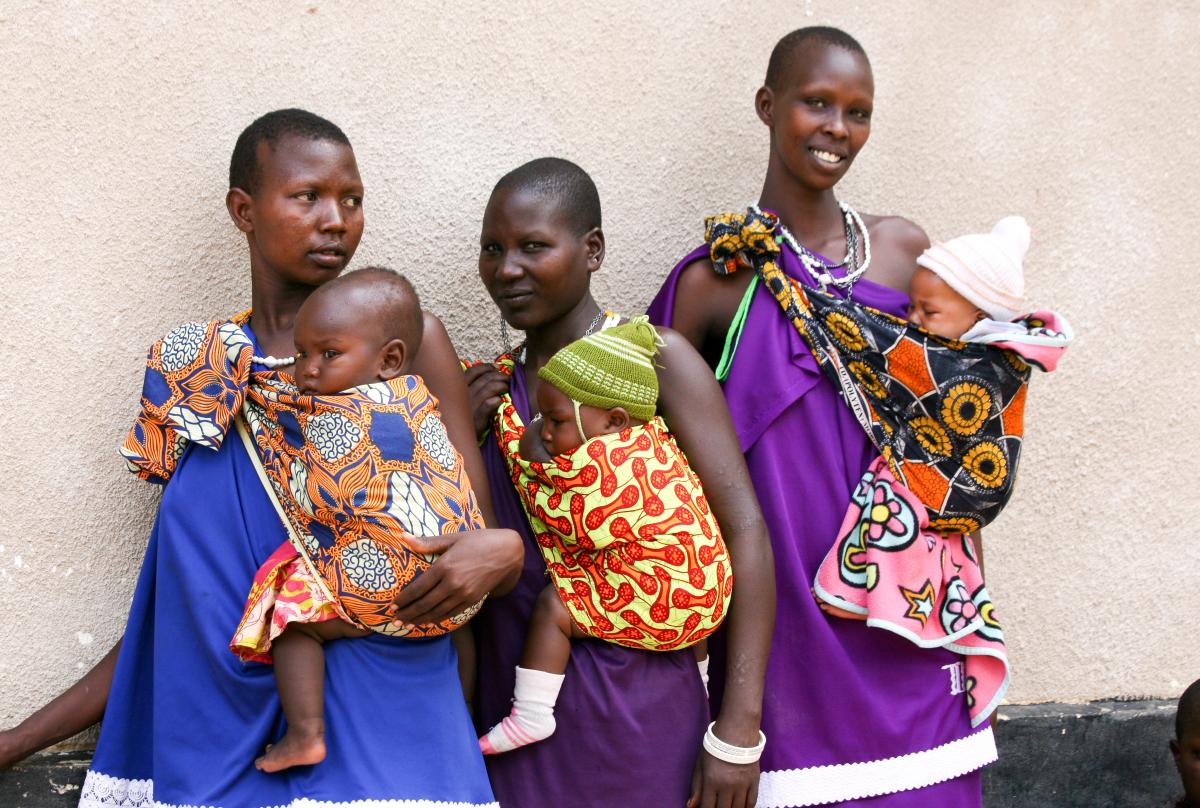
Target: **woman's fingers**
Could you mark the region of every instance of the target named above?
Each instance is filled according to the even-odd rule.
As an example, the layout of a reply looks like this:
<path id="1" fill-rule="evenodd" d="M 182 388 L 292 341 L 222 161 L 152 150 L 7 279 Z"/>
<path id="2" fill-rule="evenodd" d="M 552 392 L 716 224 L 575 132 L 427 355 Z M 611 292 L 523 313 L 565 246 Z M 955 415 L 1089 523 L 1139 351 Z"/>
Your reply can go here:
<path id="1" fill-rule="evenodd" d="M 455 543 L 433 562 L 429 568 L 410 583 L 395 600 L 394 618 L 410 624 L 434 622 L 457 614 L 477 602 L 490 591 L 501 590 L 519 575 L 523 559 L 523 542 L 514 531 L 502 529 L 482 529 L 463 532 Z"/>
<path id="2" fill-rule="evenodd" d="M 507 388 L 509 377 L 489 365 L 482 365 L 469 368 L 464 372 L 466 382 L 473 399 L 478 395 L 479 391 L 489 387 L 498 385 L 503 388 Z"/>
<path id="3" fill-rule="evenodd" d="M 509 377 L 501 373 L 490 365 L 476 365 L 464 371 L 468 387 L 469 400 L 477 436 L 482 436 L 488 427 L 500 402 L 500 397 L 509 389 Z"/>
<path id="4" fill-rule="evenodd" d="M 440 621 L 449 614 L 443 614 L 443 605 L 448 599 L 448 594 L 443 584 L 441 572 L 435 564 L 409 584 L 397 599 L 397 608 L 394 614 L 394 618 L 408 624 L 415 625 Z M 423 586 L 412 594 L 419 584 Z M 404 604 L 399 603 L 405 597 Z"/>
<path id="5" fill-rule="evenodd" d="M 721 761 L 702 751 L 697 766 L 700 793 L 699 808 L 753 808 L 757 797 L 757 787 L 760 770 L 758 764 L 732 764 Z"/>
<path id="6" fill-rule="evenodd" d="M 433 624 L 449 619 L 462 612 L 466 607 L 453 598 L 441 598 L 443 593 L 439 589 L 435 589 L 423 600 L 414 605 L 413 609 L 420 609 L 425 602 L 433 603 L 427 609 L 414 615 L 411 619 L 403 621 L 412 625 Z"/>
<path id="7" fill-rule="evenodd" d="M 407 622 L 411 622 L 406 616 L 418 613 L 411 609 L 413 604 L 421 600 L 436 584 L 440 576 L 435 569 L 436 563 L 412 580 L 399 594 L 394 601 L 396 612 L 395 616 Z"/>
<path id="8" fill-rule="evenodd" d="M 684 808 L 698 808 L 701 797 L 701 777 L 700 762 L 698 758 L 693 768 L 691 780 L 691 790 Z"/>

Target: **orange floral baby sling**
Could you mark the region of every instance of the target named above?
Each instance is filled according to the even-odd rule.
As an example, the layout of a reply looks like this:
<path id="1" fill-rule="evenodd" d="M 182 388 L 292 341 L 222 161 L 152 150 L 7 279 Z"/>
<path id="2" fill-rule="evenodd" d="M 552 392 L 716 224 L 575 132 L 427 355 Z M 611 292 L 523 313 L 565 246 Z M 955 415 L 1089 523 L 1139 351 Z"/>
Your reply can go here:
<path id="1" fill-rule="evenodd" d="M 482 519 L 461 458 L 449 440 L 437 410 L 437 402 L 419 377 L 409 375 L 328 396 L 301 395 L 288 376 L 275 371 L 251 371 L 252 343 L 241 327 L 248 319 L 247 312 L 230 322 L 189 323 L 175 328 L 149 350 L 140 412 L 121 449 L 130 470 L 144 480 L 168 482 L 189 443 L 215 452 L 232 430 L 237 430 L 286 529 L 290 541 L 325 597 L 335 603 L 339 615 L 356 625 L 386 635 L 420 637 L 440 635 L 461 625 L 475 609 L 437 624 L 404 626 L 387 615 L 393 599 L 434 560 L 413 548 L 407 538 L 482 528 Z"/>
<path id="2" fill-rule="evenodd" d="M 689 647 L 712 633 L 723 621 L 732 591 L 732 566 L 716 521 L 695 475 L 660 417 L 615 434 L 593 437 L 573 452 L 546 463 L 525 461 L 518 454 L 524 427 L 508 394 L 504 395 L 495 423 L 496 437 L 556 589 L 576 624 L 592 637 L 635 648 L 664 651 Z M 512 374 L 514 364 L 510 355 L 496 361 L 502 372 Z"/>

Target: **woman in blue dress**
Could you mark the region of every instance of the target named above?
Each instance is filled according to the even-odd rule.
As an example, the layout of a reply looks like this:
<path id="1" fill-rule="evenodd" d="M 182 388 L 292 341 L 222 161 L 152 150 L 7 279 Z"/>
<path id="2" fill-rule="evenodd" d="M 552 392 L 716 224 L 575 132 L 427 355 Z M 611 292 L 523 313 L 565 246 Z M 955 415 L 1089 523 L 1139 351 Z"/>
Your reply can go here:
<path id="1" fill-rule="evenodd" d="M 329 808 L 365 801 L 375 807 L 495 806 L 459 682 L 451 639 L 399 640 L 376 636 L 327 644 L 326 761 L 267 775 L 252 766 L 265 745 L 282 735 L 282 717 L 270 666 L 243 662 L 228 650 L 254 570 L 284 541 L 285 531 L 242 441 L 233 439 L 214 452 L 191 444 L 164 490 L 121 645 L 76 686 L 0 740 L 0 767 L 104 715 L 100 741 L 82 790 L 80 808 L 208 806 L 259 808 L 305 805 Z M 232 160 L 228 209 L 249 244 L 253 306 L 245 330 L 254 342 L 256 358 L 288 357 L 293 351 L 291 330 L 296 311 L 313 289 L 340 273 L 355 251 L 363 229 L 362 187 L 351 145 L 336 125 L 301 110 L 280 110 L 257 120 L 239 138 Z M 428 622 L 457 613 L 490 590 L 502 590 L 520 572 L 522 553 L 519 537 L 507 531 L 482 531 L 448 551 L 406 591 L 397 616 L 408 623 Z M 446 332 L 437 319 L 426 313 L 423 344 L 414 368 L 438 397 L 450 437 L 464 457 L 486 519 L 492 516 L 461 375 Z"/>

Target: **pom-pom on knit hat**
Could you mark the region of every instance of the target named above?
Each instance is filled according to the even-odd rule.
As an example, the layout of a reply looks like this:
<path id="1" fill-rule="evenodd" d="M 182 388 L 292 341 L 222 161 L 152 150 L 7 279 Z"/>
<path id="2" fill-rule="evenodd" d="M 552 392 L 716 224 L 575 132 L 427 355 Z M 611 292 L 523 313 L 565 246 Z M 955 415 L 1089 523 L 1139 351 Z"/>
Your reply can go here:
<path id="1" fill-rule="evenodd" d="M 658 382 L 653 359 L 663 341 L 645 316 L 639 316 L 627 323 L 588 335 L 568 345 L 556 353 L 538 372 L 538 378 L 551 384 L 577 403 L 605 409 L 621 407 L 634 417 L 647 422 L 655 416 L 658 393 Z"/>
<path id="2" fill-rule="evenodd" d="M 958 293 L 996 320 L 1010 321 L 1025 313 L 1023 262 L 1030 243 L 1030 230 L 1024 218 L 1019 216 L 1010 216 L 999 220 L 990 233 L 966 235 L 930 246 L 917 260 L 917 264 L 934 272 Z"/>

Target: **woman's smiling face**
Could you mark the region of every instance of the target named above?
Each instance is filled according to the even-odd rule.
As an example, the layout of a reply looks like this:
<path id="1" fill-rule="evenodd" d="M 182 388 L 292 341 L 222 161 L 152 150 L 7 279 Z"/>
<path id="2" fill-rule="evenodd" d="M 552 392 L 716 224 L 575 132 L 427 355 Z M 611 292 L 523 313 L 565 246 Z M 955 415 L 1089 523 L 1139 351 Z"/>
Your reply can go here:
<path id="1" fill-rule="evenodd" d="M 502 189 L 493 192 L 484 214 L 480 238 L 479 271 L 481 279 L 505 321 L 516 328 L 528 331 L 565 315 L 587 294 L 590 272 L 600 265 L 590 245 L 589 233 L 578 234 L 570 227 L 553 194 L 526 188 Z"/>
<path id="2" fill-rule="evenodd" d="M 772 132 L 772 159 L 781 162 L 789 175 L 806 187 L 822 190 L 832 187 L 842 178 L 869 137 L 874 88 L 870 65 L 862 54 L 842 47 L 815 42 L 802 45 L 783 72 L 777 89 L 761 88 L 757 98 L 758 114 Z"/>

